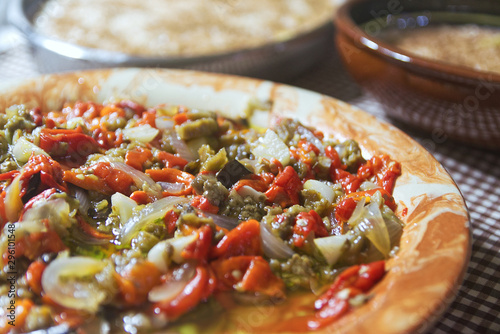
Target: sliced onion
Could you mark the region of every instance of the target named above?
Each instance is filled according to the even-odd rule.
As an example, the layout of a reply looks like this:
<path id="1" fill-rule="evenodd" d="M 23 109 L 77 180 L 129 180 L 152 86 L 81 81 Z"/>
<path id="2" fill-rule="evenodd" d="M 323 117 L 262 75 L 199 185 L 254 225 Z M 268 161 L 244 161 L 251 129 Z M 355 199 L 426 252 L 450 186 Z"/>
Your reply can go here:
<path id="1" fill-rule="evenodd" d="M 254 174 L 259 174 L 260 172 L 261 166 L 257 160 L 244 158 L 237 160 L 241 163 L 249 170 Z"/>
<path id="2" fill-rule="evenodd" d="M 188 263 L 175 270 L 172 276 L 171 275 L 172 279 L 167 281 L 161 285 L 153 287 L 150 291 L 148 295 L 148 300 L 151 302 L 169 302 L 181 293 L 194 276 L 196 271 L 194 265 Z"/>
<path id="3" fill-rule="evenodd" d="M 251 116 L 248 119 L 250 127 L 255 129 L 258 130 L 265 130 L 269 125 L 269 117 L 270 115 L 269 110 L 254 109 Z"/>
<path id="4" fill-rule="evenodd" d="M 321 153 L 324 153 L 325 151 L 322 141 L 318 138 L 308 129 L 303 126 L 298 126 L 297 131 L 301 136 L 301 137 L 305 139 L 309 142 L 311 143 L 319 149 Z"/>
<path id="5" fill-rule="evenodd" d="M 155 120 L 155 127 L 161 130 L 173 129 L 175 125 L 175 123 L 170 117 L 162 116 L 157 116 Z"/>
<path id="6" fill-rule="evenodd" d="M 327 184 L 318 180 L 310 179 L 304 183 L 303 187 L 304 189 L 313 190 L 317 192 L 325 199 L 331 204 L 333 202 L 335 195 L 333 188 Z"/>
<path id="7" fill-rule="evenodd" d="M 252 148 L 252 153 L 257 157 L 266 159 L 270 161 L 274 158 L 276 159 L 284 166 L 288 165 L 290 161 L 290 152 L 288 147 L 274 131 L 268 129 L 263 137 L 260 137 L 256 144 L 256 146 Z"/>
<path id="8" fill-rule="evenodd" d="M 261 223 L 260 226 L 260 230 L 262 242 L 264 253 L 267 257 L 271 258 L 280 259 L 287 259 L 293 256 L 295 253 L 284 241 L 273 234 L 265 224 Z"/>
<path id="9" fill-rule="evenodd" d="M 255 200 L 258 201 L 263 197 L 261 196 L 265 196 L 265 194 L 256 190 L 249 186 L 245 185 L 244 185 L 237 190 L 237 192 L 242 198 L 249 196 Z"/>
<path id="10" fill-rule="evenodd" d="M 325 258 L 327 262 L 330 266 L 335 264 L 338 260 L 342 254 L 343 247 L 346 243 L 347 239 L 347 235 L 334 235 L 330 236 L 321 238 L 315 238 L 314 241 L 315 244 Z"/>
<path id="11" fill-rule="evenodd" d="M 161 187 L 163 191 L 167 191 L 170 194 L 175 194 L 173 195 L 180 193 L 185 189 L 185 185 L 182 183 L 161 182 L 157 182 L 158 185 L 161 186 Z"/>
<path id="12" fill-rule="evenodd" d="M 213 222 L 218 226 L 225 229 L 230 230 L 234 229 L 239 224 L 239 220 L 234 218 L 225 216 L 202 211 L 203 215 L 209 218 L 212 218 Z"/>
<path id="13" fill-rule="evenodd" d="M 71 226 L 71 219 L 70 207 L 64 198 L 50 198 L 47 199 L 36 201 L 30 208 L 23 212 L 21 220 L 23 222 L 40 222 L 46 218 L 49 224 L 59 235 L 63 235 L 67 233 L 67 229 Z"/>
<path id="14" fill-rule="evenodd" d="M 172 196 L 170 197 L 166 197 L 146 205 L 143 209 L 131 217 L 123 226 L 120 232 L 119 238 L 122 244 L 128 245 L 136 233 L 140 231 L 143 227 L 149 223 L 157 220 L 163 218 L 168 211 L 178 204 L 187 203 L 189 200 L 183 197 L 176 197 Z"/>
<path id="15" fill-rule="evenodd" d="M 120 193 L 116 193 L 111 196 L 111 202 L 112 206 L 116 211 L 119 217 L 121 222 L 124 223 L 128 221 L 132 217 L 134 208 L 137 207 L 137 203 L 129 197 L 124 195 Z"/>
<path id="16" fill-rule="evenodd" d="M 22 164 L 26 163 L 29 159 L 32 154 L 38 155 L 42 154 L 48 156 L 50 156 L 44 150 L 34 144 L 30 142 L 24 137 L 20 137 L 13 146 L 12 150 L 12 154 L 16 160 Z"/>
<path id="17" fill-rule="evenodd" d="M 74 190 L 74 194 L 75 198 L 79 201 L 79 211 L 84 214 L 86 215 L 90 206 L 90 199 L 86 191 L 85 191 L 80 188 L 75 188 Z"/>
<path id="18" fill-rule="evenodd" d="M 109 162 L 111 167 L 115 169 L 121 170 L 131 176 L 133 180 L 136 187 L 143 190 L 147 193 L 155 198 L 160 198 L 162 195 L 160 186 L 156 184 L 154 180 L 146 174 L 130 166 L 123 162 L 110 159 L 109 157 L 103 157 L 102 160 Z"/>
<path id="19" fill-rule="evenodd" d="M 21 199 L 20 192 L 21 189 L 20 180 L 22 174 L 18 174 L 13 180 L 10 185 L 6 187 L 5 194 L 4 203 L 9 203 L 5 207 L 5 213 L 7 218 L 9 222 L 15 222 L 18 220 L 20 212 L 23 207 L 23 203 Z"/>
<path id="20" fill-rule="evenodd" d="M 356 226 L 363 217 L 364 211 L 364 207 L 366 202 L 366 198 L 364 196 L 357 204 L 347 223 L 348 223 L 349 226 L 354 227 Z"/>
<path id="21" fill-rule="evenodd" d="M 390 240 L 391 248 L 399 244 L 399 242 L 403 229 L 403 224 L 401 220 L 397 217 L 391 209 L 386 206 L 384 206 L 382 210 L 382 215 L 386 224 Z"/>
<path id="22" fill-rule="evenodd" d="M 365 191 L 374 189 L 379 188 L 381 187 L 370 181 L 365 181 L 363 182 L 362 182 L 359 188 L 359 191 Z"/>
<path id="23" fill-rule="evenodd" d="M 42 232 L 46 232 L 47 231 L 47 227 L 43 224 L 37 221 L 27 221 L 20 223 L 18 222 L 14 223 L 15 228 L 14 229 L 16 237 L 20 238 L 24 235 Z M 5 235 L 9 235 L 8 234 L 5 230 Z M 7 223 L 4 228 L 7 229 Z"/>
<path id="24" fill-rule="evenodd" d="M 170 135 L 168 136 L 170 137 L 172 146 L 178 155 L 182 158 L 188 161 L 193 161 L 197 158 L 197 154 L 194 154 L 186 143 L 186 142 L 181 139 L 180 138 L 175 130 L 165 132 Z"/>
<path id="25" fill-rule="evenodd" d="M 89 257 L 77 256 L 78 257 L 58 258 L 49 264 L 43 272 L 41 282 L 45 294 L 58 304 L 73 309 L 83 310 L 94 313 L 98 310 L 99 306 L 106 298 L 106 293 L 98 288 L 97 282 L 88 282 L 88 276 L 93 276 L 101 271 L 106 267 L 107 263 L 103 261 L 94 259 Z M 78 278 L 84 278 L 82 282 L 78 282 Z"/>
<path id="26" fill-rule="evenodd" d="M 154 246 L 151 249 L 148 253 L 148 261 L 153 262 L 160 271 L 164 273 L 168 271 L 168 267 L 171 261 L 178 263 L 181 263 L 185 260 L 182 256 L 182 252 L 192 243 L 198 238 L 198 234 L 196 233 L 191 234 L 191 235 L 168 239 L 159 242 Z"/>
<path id="27" fill-rule="evenodd" d="M 389 254 L 391 246 L 390 239 L 386 224 L 382 216 L 381 212 L 377 203 L 373 202 L 366 206 L 365 214 L 363 218 L 359 223 L 357 227 L 385 257 Z"/>
<path id="28" fill-rule="evenodd" d="M 159 301 L 167 302 L 171 301 L 183 291 L 189 281 L 179 281 L 167 282 L 162 284 L 158 286 L 153 287 L 150 291 L 148 295 L 148 300 L 151 302 L 161 302 Z"/>
<path id="29" fill-rule="evenodd" d="M 152 127 L 148 124 L 143 124 L 145 125 L 140 125 L 135 127 L 127 128 L 123 129 L 122 132 L 125 138 L 129 140 L 135 140 L 144 143 L 149 143 L 159 134 L 159 130 Z"/>

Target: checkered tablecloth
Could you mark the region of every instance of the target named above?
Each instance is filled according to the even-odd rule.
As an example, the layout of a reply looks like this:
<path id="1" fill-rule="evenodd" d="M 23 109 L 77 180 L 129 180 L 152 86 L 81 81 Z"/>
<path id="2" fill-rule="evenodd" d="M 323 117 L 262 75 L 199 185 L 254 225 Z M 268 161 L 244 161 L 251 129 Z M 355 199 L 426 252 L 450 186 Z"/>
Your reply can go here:
<path id="1" fill-rule="evenodd" d="M 431 137 L 385 116 L 380 105 L 370 96 L 363 93 L 345 71 L 335 51 L 331 50 L 326 59 L 301 76 L 287 83 L 322 93 L 340 99 L 357 106 L 385 121 L 392 123 L 410 135 L 432 153 L 439 162 L 446 168 L 458 185 L 467 203 L 470 212 L 473 240 L 471 261 L 464 281 L 455 300 L 447 311 L 428 332 L 428 334 L 465 333 L 500 333 L 500 174 L 500 154 L 469 147 L 449 141 L 441 143 L 433 142 Z M 0 81 L 25 78 L 37 75 L 37 69 L 26 45 L 21 39 L 11 48 L 0 54 Z"/>

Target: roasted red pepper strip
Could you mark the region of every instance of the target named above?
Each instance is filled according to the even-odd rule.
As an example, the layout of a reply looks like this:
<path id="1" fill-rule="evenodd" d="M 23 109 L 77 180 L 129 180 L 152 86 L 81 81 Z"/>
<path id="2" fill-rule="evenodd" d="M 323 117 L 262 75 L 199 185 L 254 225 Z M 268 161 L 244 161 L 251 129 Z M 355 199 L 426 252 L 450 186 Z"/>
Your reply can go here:
<path id="1" fill-rule="evenodd" d="M 349 299 L 359 294 L 368 292 L 377 282 L 381 280 L 385 273 L 385 261 L 379 261 L 368 264 L 356 265 L 351 267 L 343 271 L 335 280 L 330 289 L 317 299 L 315 303 L 315 308 L 317 311 L 314 318 L 308 320 L 308 325 L 309 329 L 316 329 L 328 325 L 350 310 Z M 344 295 L 338 295 L 342 291 Z"/>
<path id="2" fill-rule="evenodd" d="M 68 171 L 64 171 L 64 181 L 72 184 L 84 189 L 96 191 L 108 195 L 112 195 L 114 192 L 106 183 L 103 179 L 96 177 L 92 175 L 81 174 L 71 170 L 66 170 Z"/>
<path id="3" fill-rule="evenodd" d="M 94 171 L 91 174 L 77 173 L 74 170 L 64 171 L 64 180 L 87 190 L 91 190 L 110 195 L 116 192 L 119 192 L 126 195 L 130 195 L 131 191 L 131 187 L 134 183 L 133 179 L 130 175 L 123 171 L 118 169 L 112 168 L 108 162 L 99 162 L 86 169 Z"/>
<path id="4" fill-rule="evenodd" d="M 152 159 L 153 156 L 150 150 L 145 148 L 139 147 L 137 147 L 127 152 L 125 156 L 125 163 L 130 166 L 142 172 L 143 171 L 143 167 L 146 162 Z"/>
<path id="5" fill-rule="evenodd" d="M 52 230 L 47 230 L 49 231 L 32 233 L 17 239 L 15 245 L 15 254 L 16 258 L 26 257 L 31 260 L 34 260 L 44 253 L 57 253 L 67 248 L 56 232 Z M 7 262 L 8 254 L 4 252 L 3 256 L 4 262 Z M 48 226 L 47 222 L 43 223 Z"/>
<path id="6" fill-rule="evenodd" d="M 297 144 L 297 148 L 294 148 L 290 149 L 290 152 L 295 159 L 301 161 L 306 164 L 310 168 L 311 168 L 314 161 L 312 154 L 313 152 L 316 156 L 319 155 L 320 151 L 315 145 L 311 143 L 306 140 L 300 140 Z"/>
<path id="7" fill-rule="evenodd" d="M 210 252 L 212 245 L 212 229 L 209 225 L 205 225 L 197 230 L 198 238 L 194 242 L 189 245 L 182 251 L 181 256 L 185 259 L 196 260 L 200 262 L 207 262 Z"/>
<path id="8" fill-rule="evenodd" d="M 357 203 L 354 199 L 350 197 L 346 197 L 341 201 L 338 204 L 335 209 L 335 217 L 336 223 L 340 225 L 348 221 L 356 207 Z"/>
<path id="9" fill-rule="evenodd" d="M 357 191 L 362 182 L 357 176 L 339 168 L 331 168 L 330 173 L 332 180 L 336 182 L 340 182 L 346 194 L 349 194 Z"/>
<path id="10" fill-rule="evenodd" d="M 266 192 L 272 183 L 275 178 L 274 174 L 270 173 L 262 173 L 258 175 L 255 174 L 251 174 L 235 183 L 231 189 L 238 191 L 242 186 L 248 186 L 260 192 Z"/>
<path id="11" fill-rule="evenodd" d="M 99 144 L 90 136 L 83 133 L 81 127 L 73 130 L 61 129 L 42 129 L 40 133 L 40 147 L 53 157 L 62 159 L 72 161 L 76 164 L 80 164 L 84 162 L 89 154 L 98 152 L 99 148 Z"/>
<path id="12" fill-rule="evenodd" d="M 17 170 L 12 170 L 14 171 L 5 172 L 7 173 L 0 174 L 0 181 L 8 180 L 12 180 L 15 177 L 21 172 Z"/>
<path id="13" fill-rule="evenodd" d="M 275 275 L 271 270 L 269 263 L 260 256 L 254 258 L 250 263 L 241 281 L 240 287 L 244 291 L 258 292 L 270 296 L 280 298 L 285 298 L 285 293 L 284 291 L 285 287 L 283 281 Z"/>
<path id="14" fill-rule="evenodd" d="M 323 294 L 316 300 L 314 305 L 316 310 L 320 310 L 322 308 L 327 305 L 330 300 L 335 297 L 336 294 L 345 288 L 351 287 L 356 280 L 361 267 L 360 265 L 355 265 L 346 269 L 341 273 L 337 277 L 328 290 Z"/>
<path id="15" fill-rule="evenodd" d="M 123 141 L 123 134 L 121 133 L 117 135 L 114 131 L 109 131 L 99 126 L 90 129 L 92 130 L 92 136 L 96 141 L 101 148 L 108 149 L 118 147 Z"/>
<path id="16" fill-rule="evenodd" d="M 160 278 L 161 274 L 157 268 L 153 263 L 146 261 L 140 262 L 131 262 L 119 273 L 114 273 L 114 277 L 117 283 L 119 291 L 118 297 L 119 301 L 127 306 L 137 306 L 147 301 L 147 297 L 149 292 L 152 288 L 160 283 Z"/>
<path id="17" fill-rule="evenodd" d="M 40 183 L 36 189 L 31 190 L 33 196 L 49 188 L 54 188 L 63 191 L 67 191 L 67 188 L 63 180 L 63 171 L 59 163 L 44 155 L 32 155 L 21 171 L 20 181 L 23 185 L 20 196 L 22 197 L 27 194 L 30 179 L 36 174 L 40 174 Z"/>
<path id="18" fill-rule="evenodd" d="M 36 126 L 40 126 L 39 127 L 43 125 L 43 114 L 40 107 L 36 107 L 36 108 L 30 110 L 30 116 L 32 117 L 33 121 L 36 125 Z"/>
<path id="19" fill-rule="evenodd" d="M 374 156 L 364 164 L 360 166 L 357 173 L 359 178 L 365 180 L 369 179 L 374 176 L 375 176 L 378 185 L 382 187 L 387 193 L 392 194 L 393 189 L 395 180 L 401 173 L 401 167 L 400 163 L 394 161 L 387 155 L 380 155 L 378 156 Z"/>
<path id="20" fill-rule="evenodd" d="M 163 302 L 158 302 L 153 304 L 153 312 L 156 314 L 163 314 L 170 320 L 174 320 L 192 309 L 202 301 L 210 296 L 215 288 L 214 279 L 211 274 L 210 269 L 203 265 L 196 266 L 195 276 L 188 282 L 182 292 L 171 300 Z"/>
<path id="21" fill-rule="evenodd" d="M 261 255 L 262 253 L 260 234 L 260 224 L 255 220 L 250 220 L 240 223 L 238 226 L 226 234 L 212 250 L 211 257 L 216 258 L 220 257 L 227 258 L 234 256 L 245 255 Z"/>
<path id="22" fill-rule="evenodd" d="M 32 208 L 34 204 L 40 201 L 45 201 L 49 199 L 53 194 L 57 193 L 56 189 L 52 188 L 48 189 L 33 197 L 25 204 L 21 212 L 19 219 L 19 221 L 22 221 L 23 216 L 26 211 Z"/>
<path id="23" fill-rule="evenodd" d="M 177 227 L 177 224 L 176 224 L 179 217 L 179 215 L 173 210 L 169 210 L 165 216 L 164 221 L 169 236 L 173 236 L 173 234 L 175 231 Z"/>
<path id="24" fill-rule="evenodd" d="M 287 207 L 299 203 L 299 193 L 302 188 L 302 184 L 299 176 L 291 166 L 287 166 L 275 178 L 271 187 L 267 190 L 265 194 L 269 202 L 273 203 L 277 203 L 283 207 Z"/>
<path id="25" fill-rule="evenodd" d="M 155 199 L 147 193 L 146 192 L 141 190 L 136 190 L 138 191 L 134 191 L 130 196 L 130 198 L 136 202 L 138 204 L 143 205 L 148 204 L 154 201 Z"/>
<path id="26" fill-rule="evenodd" d="M 38 295 L 40 295 L 42 291 L 42 287 L 41 280 L 43 272 L 45 269 L 47 265 L 43 262 L 39 260 L 32 262 L 29 266 L 26 272 L 26 278 L 28 285 L 33 292 Z"/>
<path id="27" fill-rule="evenodd" d="M 182 169 L 187 165 L 188 161 L 176 155 L 163 151 L 158 151 L 155 155 L 157 159 L 161 161 L 164 165 L 164 167 L 170 168 L 174 168 L 176 167 Z"/>
<path id="28" fill-rule="evenodd" d="M 28 202 L 31 198 L 36 196 L 47 189 L 53 188 L 63 191 L 67 191 L 66 185 L 62 178 L 63 172 L 60 165 L 55 161 L 44 155 L 36 155 L 32 154 L 30 158 L 19 174 L 17 174 L 13 180 L 16 184 L 11 193 L 8 193 L 9 187 L 0 194 L 0 225 L 2 226 L 9 220 L 12 222 L 17 221 L 24 202 Z M 6 207 L 5 196 L 9 196 L 11 201 Z"/>
<path id="29" fill-rule="evenodd" d="M 156 111 L 155 110 L 151 110 L 142 113 L 142 118 L 135 124 L 138 126 L 147 124 L 154 128 L 155 126 L 156 115 Z"/>
<path id="30" fill-rule="evenodd" d="M 99 231 L 95 228 L 93 227 L 81 217 L 78 217 L 78 225 L 81 230 L 86 234 L 96 239 L 107 240 L 109 240 L 113 238 L 113 236 Z"/>
<path id="31" fill-rule="evenodd" d="M 180 125 L 189 120 L 189 119 L 186 113 L 185 112 L 181 112 L 176 114 L 175 114 L 173 118 L 176 125 Z"/>
<path id="32" fill-rule="evenodd" d="M 295 247 L 302 247 L 305 241 L 311 232 L 314 232 L 314 237 L 323 237 L 328 236 L 328 232 L 321 218 L 318 213 L 312 210 L 308 212 L 301 212 L 297 215 L 295 223 L 293 229 L 293 239 Z"/>
<path id="33" fill-rule="evenodd" d="M 217 214 L 219 210 L 219 207 L 212 204 L 211 204 L 207 198 L 201 195 L 196 195 L 191 201 L 191 206 L 192 206 L 206 212 Z"/>
<path id="34" fill-rule="evenodd" d="M 109 163 L 105 162 L 101 162 L 93 166 L 94 175 L 104 180 L 107 186 L 108 186 L 115 192 L 119 192 L 124 194 L 129 195 L 131 191 L 131 186 L 135 183 L 132 177 L 124 171 L 111 167 Z"/>
<path id="35" fill-rule="evenodd" d="M 219 291 L 224 291 L 235 290 L 247 292 L 257 292 L 268 296 L 281 298 L 285 296 L 284 291 L 284 284 L 282 280 L 273 274 L 268 262 L 260 256 L 236 256 L 226 259 L 221 259 L 214 261 L 210 264 L 214 271 L 218 283 L 217 287 Z"/>
<path id="36" fill-rule="evenodd" d="M 347 166 L 343 165 L 337 151 L 333 147 L 329 146 L 325 148 L 325 155 L 332 160 L 330 168 L 330 176 L 333 182 L 340 182 L 344 191 L 348 194 L 354 192 L 358 189 L 362 182 L 362 180 L 356 175 L 354 175 L 346 171 Z"/>
<path id="37" fill-rule="evenodd" d="M 332 161 L 331 164 L 332 168 L 336 169 L 338 168 L 342 169 L 346 169 L 346 166 L 342 164 L 342 163 L 337 151 L 336 151 L 334 147 L 330 146 L 326 146 L 328 147 L 325 147 L 325 155 Z"/>
<path id="38" fill-rule="evenodd" d="M 144 172 L 147 174 L 156 182 L 180 183 L 184 184 L 184 188 L 181 192 L 175 193 L 171 193 L 167 191 L 163 191 L 163 196 L 169 196 L 174 195 L 179 196 L 188 195 L 192 193 L 191 181 L 195 178 L 192 174 L 173 168 L 164 168 L 159 170 L 155 169 L 149 169 Z"/>
<path id="39" fill-rule="evenodd" d="M 382 188 L 378 188 L 365 191 L 360 191 L 348 194 L 343 200 L 338 203 L 335 210 L 335 215 L 336 223 L 340 225 L 348 221 L 356 207 L 357 203 L 364 197 L 371 197 L 378 191 L 381 193 L 385 204 L 394 211 L 397 206 L 393 197 L 387 191 Z"/>

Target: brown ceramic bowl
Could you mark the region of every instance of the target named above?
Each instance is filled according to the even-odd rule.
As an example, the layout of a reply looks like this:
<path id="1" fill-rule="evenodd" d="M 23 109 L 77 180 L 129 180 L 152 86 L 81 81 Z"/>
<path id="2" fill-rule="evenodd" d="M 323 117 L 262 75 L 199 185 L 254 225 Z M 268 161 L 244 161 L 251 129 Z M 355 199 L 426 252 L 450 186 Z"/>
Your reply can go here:
<path id="1" fill-rule="evenodd" d="M 191 108 L 218 110 L 225 116 L 235 118 L 244 116 L 249 101 L 259 100 L 272 102 L 269 118 L 269 122 L 282 117 L 291 117 L 320 130 L 327 136 L 340 140 L 351 138 L 359 142 L 364 157 L 368 158 L 374 155 L 387 154 L 401 163 L 402 173 L 395 183 L 394 197 L 398 205 L 396 212 L 405 224 L 398 254 L 387 261 L 387 274 L 372 292 L 372 297 L 367 303 L 325 328 L 311 333 L 383 333 L 387 334 L 422 333 L 438 319 L 454 298 L 467 267 L 470 247 L 469 217 L 465 203 L 456 185 L 444 168 L 421 146 L 394 126 L 377 121 L 373 116 L 338 100 L 309 91 L 277 83 L 219 74 L 174 70 L 128 69 L 111 69 L 43 76 L 25 81 L 0 84 L 0 111 L 13 104 L 24 104 L 30 107 L 39 106 L 43 112 L 59 109 L 65 101 L 88 100 L 101 103 L 112 97 L 130 98 L 149 107 L 162 103 L 181 104 Z M 204 333 L 284 333 L 275 329 L 299 315 L 311 311 L 315 295 L 298 295 L 283 304 L 266 303 L 251 307 L 238 305 L 213 318 L 214 324 L 204 327 L 199 323 L 192 323 L 189 332 Z M 178 332 L 166 330 L 158 333 Z M 305 333 L 297 328 L 296 333 Z"/>
<path id="2" fill-rule="evenodd" d="M 469 68 L 438 61 L 428 60 L 397 48 L 382 40 L 380 36 L 384 29 L 399 29 L 402 33 L 406 30 L 419 29 L 423 26 L 445 24 L 473 24 L 500 27 L 500 2 L 484 0 L 474 1 L 457 0 L 445 1 L 419 1 L 403 0 L 394 2 L 382 0 L 354 0 L 343 5 L 338 11 L 334 21 L 336 28 L 336 44 L 346 66 L 356 81 L 383 104 L 387 114 L 410 125 L 423 129 L 430 133 L 434 141 L 443 142 L 449 138 L 478 147 L 499 150 L 500 146 L 500 73 L 480 72 Z"/>

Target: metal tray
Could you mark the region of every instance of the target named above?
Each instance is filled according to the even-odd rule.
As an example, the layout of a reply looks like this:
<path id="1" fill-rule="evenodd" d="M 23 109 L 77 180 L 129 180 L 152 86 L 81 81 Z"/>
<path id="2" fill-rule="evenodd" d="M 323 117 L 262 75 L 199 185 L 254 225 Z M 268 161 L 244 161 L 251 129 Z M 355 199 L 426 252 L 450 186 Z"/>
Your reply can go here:
<path id="1" fill-rule="evenodd" d="M 141 67 L 164 68 L 180 68 L 240 75 L 275 80 L 285 80 L 295 77 L 323 59 L 333 42 L 333 25 L 331 21 L 326 22 L 317 28 L 284 41 L 264 45 L 260 47 L 213 55 L 192 57 L 141 57 L 104 50 L 85 47 L 41 35 L 34 30 L 33 23 L 33 17 L 46 0 L 22 0 L 11 1 L 8 10 L 8 21 L 19 29 L 28 40 L 40 72 L 45 73 L 113 67 Z"/>

